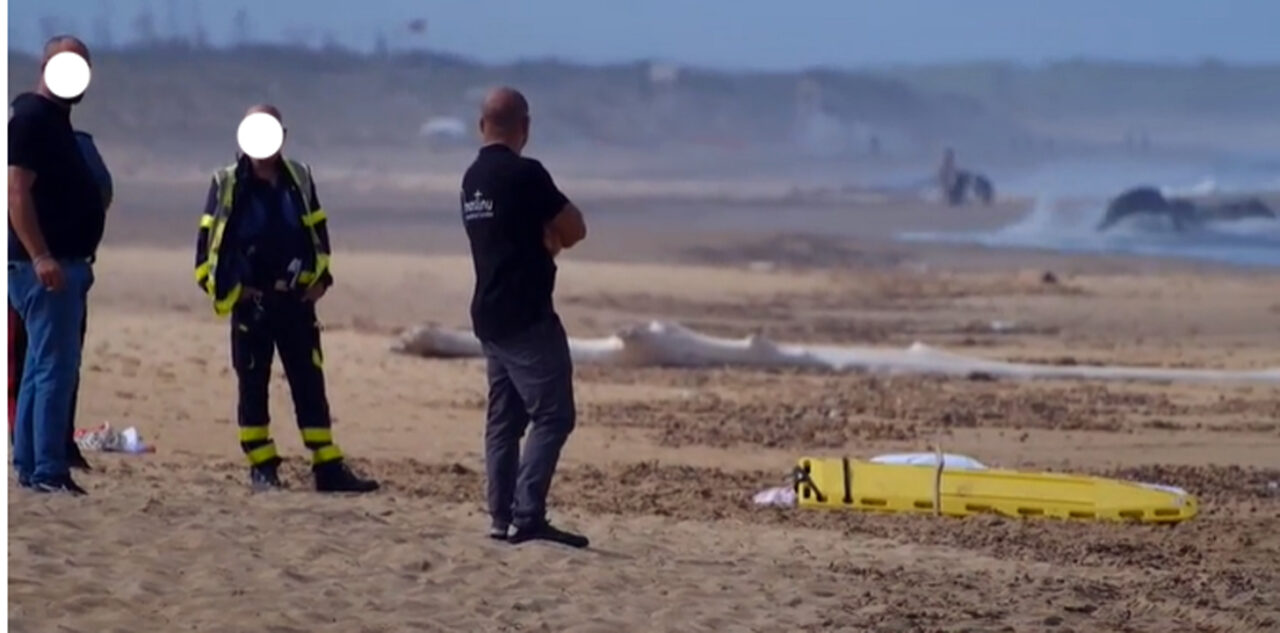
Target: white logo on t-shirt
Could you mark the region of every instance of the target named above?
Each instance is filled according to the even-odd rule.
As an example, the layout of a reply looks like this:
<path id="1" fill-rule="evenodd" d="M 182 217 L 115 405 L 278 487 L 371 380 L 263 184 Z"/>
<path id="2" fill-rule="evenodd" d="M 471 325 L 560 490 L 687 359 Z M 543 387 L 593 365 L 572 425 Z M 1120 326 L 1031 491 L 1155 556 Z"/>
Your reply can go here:
<path id="1" fill-rule="evenodd" d="M 492 200 L 485 197 L 480 190 L 476 190 L 473 194 L 470 199 L 465 199 L 465 191 L 463 194 L 464 198 L 463 205 L 463 217 L 465 221 L 492 218 L 494 205 Z"/>

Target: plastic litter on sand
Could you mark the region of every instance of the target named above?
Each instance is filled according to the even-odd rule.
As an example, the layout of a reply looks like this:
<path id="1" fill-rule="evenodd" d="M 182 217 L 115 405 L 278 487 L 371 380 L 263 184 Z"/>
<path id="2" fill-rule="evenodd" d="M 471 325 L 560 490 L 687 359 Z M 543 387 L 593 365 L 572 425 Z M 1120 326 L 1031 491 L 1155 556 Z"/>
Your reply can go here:
<path id="1" fill-rule="evenodd" d="M 94 428 L 76 430 L 74 437 L 76 444 L 84 451 L 115 452 L 137 454 L 154 452 L 154 447 L 145 444 L 138 430 L 134 427 L 129 427 L 122 430 L 114 429 L 108 421 Z"/>

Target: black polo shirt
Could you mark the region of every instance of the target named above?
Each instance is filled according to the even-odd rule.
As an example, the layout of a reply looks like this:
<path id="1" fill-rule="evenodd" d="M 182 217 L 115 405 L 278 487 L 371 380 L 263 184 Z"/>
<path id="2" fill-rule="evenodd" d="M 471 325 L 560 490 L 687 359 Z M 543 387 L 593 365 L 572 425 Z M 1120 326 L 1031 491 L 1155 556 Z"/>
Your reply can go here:
<path id="1" fill-rule="evenodd" d="M 105 213 L 100 189 L 81 152 L 70 121 L 70 111 L 36 93 L 25 93 L 13 100 L 8 127 L 8 164 L 33 171 L 36 175 L 32 193 L 37 219 L 51 255 L 56 258 L 89 258 L 94 256 L 103 236 Z M 29 261 L 30 257 L 9 222 L 9 261 Z"/>
<path id="2" fill-rule="evenodd" d="M 470 244 L 476 278 L 471 313 L 475 335 L 482 341 L 496 341 L 519 334 L 555 314 L 552 299 L 557 267 L 544 244 L 544 228 L 568 203 L 566 196 L 559 191 L 550 175 L 539 161 L 522 157 L 503 144 L 483 147 L 463 178 L 461 196 L 461 213 Z"/>

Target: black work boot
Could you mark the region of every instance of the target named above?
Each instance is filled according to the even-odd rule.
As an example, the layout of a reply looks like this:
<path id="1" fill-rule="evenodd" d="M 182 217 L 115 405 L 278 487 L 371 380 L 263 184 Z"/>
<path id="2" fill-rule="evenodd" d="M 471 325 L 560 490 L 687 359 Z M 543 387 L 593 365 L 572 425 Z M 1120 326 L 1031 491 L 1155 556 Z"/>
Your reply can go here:
<path id="1" fill-rule="evenodd" d="M 284 488 L 278 474 L 279 462 L 275 461 L 258 465 L 250 468 L 250 479 L 251 487 L 256 491 L 262 491 L 279 490 Z"/>
<path id="2" fill-rule="evenodd" d="M 313 467 L 316 490 L 320 492 L 341 492 L 364 493 L 375 491 L 379 489 L 379 483 L 375 480 L 361 478 L 353 473 L 343 460 L 336 460 Z"/>

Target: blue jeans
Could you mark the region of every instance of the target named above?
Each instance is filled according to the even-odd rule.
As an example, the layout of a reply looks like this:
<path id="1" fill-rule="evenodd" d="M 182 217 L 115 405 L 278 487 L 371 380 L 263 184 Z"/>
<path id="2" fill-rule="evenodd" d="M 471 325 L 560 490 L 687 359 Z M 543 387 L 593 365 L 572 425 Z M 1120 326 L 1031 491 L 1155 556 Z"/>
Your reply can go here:
<path id="1" fill-rule="evenodd" d="M 49 291 L 42 286 L 30 262 L 9 262 L 8 282 L 9 300 L 21 316 L 27 331 L 28 345 L 19 392 L 13 442 L 13 461 L 20 481 L 35 483 L 56 481 L 68 475 L 66 440 L 71 419 L 71 408 L 81 361 L 81 328 L 86 308 L 87 294 L 94 281 L 92 266 L 84 260 L 59 260 L 66 283 L 61 291 Z"/>

